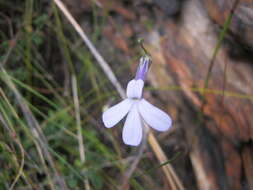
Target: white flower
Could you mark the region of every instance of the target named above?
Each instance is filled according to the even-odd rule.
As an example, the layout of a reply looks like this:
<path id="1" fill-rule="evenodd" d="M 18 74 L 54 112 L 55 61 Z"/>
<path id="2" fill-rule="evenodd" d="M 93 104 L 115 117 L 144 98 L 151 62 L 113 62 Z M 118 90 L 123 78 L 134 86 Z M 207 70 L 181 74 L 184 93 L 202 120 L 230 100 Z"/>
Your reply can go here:
<path id="1" fill-rule="evenodd" d="M 144 81 L 141 79 L 133 79 L 128 83 L 127 88 L 127 98 L 121 102 L 110 108 L 102 114 L 102 119 L 104 124 L 108 129 L 114 126 L 127 115 L 127 117 L 123 128 L 123 132 L 122 136 L 125 144 L 135 146 L 139 145 L 141 141 L 143 133 L 144 122 L 154 129 L 161 131 L 165 131 L 169 129 L 172 125 L 172 121 L 170 117 L 166 113 L 154 106 L 148 102 L 142 97 L 142 93 L 144 85 Z"/>

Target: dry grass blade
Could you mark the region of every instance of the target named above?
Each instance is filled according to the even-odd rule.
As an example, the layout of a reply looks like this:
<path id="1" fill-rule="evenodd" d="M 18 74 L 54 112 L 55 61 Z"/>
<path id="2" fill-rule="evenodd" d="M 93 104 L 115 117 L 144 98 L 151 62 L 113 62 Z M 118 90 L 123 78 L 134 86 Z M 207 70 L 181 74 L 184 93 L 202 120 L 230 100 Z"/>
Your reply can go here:
<path id="1" fill-rule="evenodd" d="M 15 141 L 19 147 L 19 148 L 21 152 L 21 161 L 20 166 L 18 172 L 18 173 L 15 178 L 12 184 L 11 185 L 9 190 L 13 190 L 15 186 L 15 184 L 16 184 L 18 180 L 21 176 L 23 173 L 24 163 L 24 159 L 25 161 L 24 156 L 25 152 L 23 147 L 20 141 L 18 140 L 20 139 L 15 139 Z"/>
<path id="2" fill-rule="evenodd" d="M 29 187 L 31 190 L 32 188 L 32 186 L 28 180 L 27 177 L 23 171 L 24 167 L 25 159 L 25 150 L 21 142 L 19 137 L 17 135 L 15 129 L 11 126 L 8 125 L 1 113 L 0 114 L 0 120 L 5 128 L 9 131 L 10 136 L 13 137 L 14 140 L 17 144 L 18 145 L 21 152 L 21 161 L 19 165 L 17 156 L 14 156 L 15 160 L 17 166 L 19 166 L 18 173 L 16 176 L 9 189 L 14 189 L 14 188 L 18 181 L 21 176 Z M 15 112 L 11 106 L 11 105 L 2 88 L 0 88 L 0 93 L 4 100 L 11 109 L 12 114 L 14 114 L 15 118 L 18 118 L 18 116 Z"/>
<path id="3" fill-rule="evenodd" d="M 59 0 L 54 0 L 54 1 L 59 8 L 64 14 L 69 21 L 81 37 L 85 43 L 104 71 L 109 79 L 115 87 L 122 97 L 126 97 L 125 96 L 124 90 L 118 81 L 116 77 L 110 67 L 106 62 L 104 59 L 96 49 L 92 43 L 84 32 L 80 26 L 73 17 L 62 2 Z"/>
<path id="4" fill-rule="evenodd" d="M 21 161 L 19 165 L 20 165 L 18 170 L 18 174 L 16 176 L 9 189 L 11 190 L 14 189 L 16 183 L 23 173 L 24 161 L 24 149 L 19 139 L 20 138 L 15 137 L 15 131 L 12 130 L 14 129 L 11 129 L 5 121 L 4 118 L 0 112 L 0 120 L 3 125 L 9 132 L 10 136 L 11 136 L 15 139 L 14 140 L 18 146 L 20 150 L 21 154 Z M 3 93 L 1 87 L 0 90 L 1 94 Z M 16 159 L 16 162 L 18 162 L 18 159 Z"/>
<path id="5" fill-rule="evenodd" d="M 82 131 L 81 127 L 80 110 L 78 94 L 77 83 L 76 76 L 74 75 L 72 75 L 72 85 L 73 97 L 74 101 L 75 115 L 77 126 L 77 134 L 79 146 L 80 159 L 82 164 L 84 164 L 86 159 L 85 158 L 85 149 L 83 141 Z M 90 190 L 90 187 L 88 179 L 86 179 L 88 178 L 84 179 L 85 187 L 86 190 Z"/>
<path id="6" fill-rule="evenodd" d="M 59 173 L 58 173 L 52 157 L 48 150 L 48 144 L 46 139 L 37 120 L 36 120 L 28 106 L 16 87 L 13 83 L 10 77 L 5 70 L 1 64 L 0 65 L 0 71 L 2 72 L 2 76 L 6 84 L 12 91 L 13 92 L 18 104 L 20 107 L 22 111 L 27 122 L 31 129 L 31 131 L 36 140 L 35 144 L 36 144 L 38 150 L 42 158 L 44 154 L 45 155 L 49 164 L 54 171 L 55 176 L 57 181 L 61 188 L 62 189 L 68 189 L 64 181 L 60 177 Z"/>
<path id="7" fill-rule="evenodd" d="M 76 30 L 83 40 L 84 42 L 90 50 L 93 55 L 96 59 L 98 63 L 108 78 L 114 86 L 121 97 L 121 98 L 125 98 L 126 96 L 125 92 L 123 88 L 117 79 L 114 73 L 108 64 L 96 49 L 92 43 L 88 38 L 80 26 L 76 21 L 71 14 L 60 0 L 53 0 L 56 4 Z M 167 177 L 169 183 L 173 188 L 174 186 L 173 190 L 184 190 L 184 188 L 181 182 L 177 176 L 174 170 L 170 164 L 168 164 L 162 167 L 166 177 Z M 149 135 L 148 142 L 150 145 L 153 151 L 160 162 L 161 164 L 167 161 L 168 159 L 165 154 L 162 150 L 159 144 L 153 134 L 150 130 Z"/>
<path id="8" fill-rule="evenodd" d="M 184 190 L 184 188 L 180 180 L 174 170 L 171 164 L 169 163 L 165 164 L 167 165 L 162 166 L 162 168 L 168 181 L 171 186 L 172 190 Z M 153 133 L 149 133 L 148 139 L 149 143 L 151 146 L 157 157 L 160 162 L 160 163 L 164 163 L 168 161 L 168 159 L 158 143 Z"/>

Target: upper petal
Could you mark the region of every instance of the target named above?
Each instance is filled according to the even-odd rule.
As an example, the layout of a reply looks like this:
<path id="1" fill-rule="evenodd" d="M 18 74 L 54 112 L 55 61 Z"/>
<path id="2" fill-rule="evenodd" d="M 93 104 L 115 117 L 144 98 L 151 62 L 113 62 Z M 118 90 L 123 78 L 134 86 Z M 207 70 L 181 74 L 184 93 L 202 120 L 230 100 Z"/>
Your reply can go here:
<path id="1" fill-rule="evenodd" d="M 132 106 L 134 102 L 134 101 L 130 99 L 126 99 L 121 102 L 115 105 L 107 110 L 103 113 L 102 118 L 104 125 L 108 128 L 110 128 L 117 124 L 128 112 Z"/>
<path id="2" fill-rule="evenodd" d="M 123 132 L 122 136 L 123 138 L 123 142 L 128 145 L 137 146 L 140 144 L 142 137 L 142 123 L 141 118 L 138 112 L 136 104 L 135 103 L 132 108 L 128 115 L 123 128 Z"/>
<path id="3" fill-rule="evenodd" d="M 142 99 L 138 104 L 138 109 L 142 117 L 147 124 L 153 128 L 159 131 L 164 131 L 168 130 L 171 126 L 172 125 L 172 121 L 169 115 L 168 115 L 164 112 L 151 104 L 144 99 Z"/>
<path id="4" fill-rule="evenodd" d="M 138 98 L 138 99 L 142 97 L 142 93 L 144 85 L 144 81 L 140 79 L 136 80 L 134 79 L 130 81 L 127 86 L 127 97 L 130 98 Z"/>

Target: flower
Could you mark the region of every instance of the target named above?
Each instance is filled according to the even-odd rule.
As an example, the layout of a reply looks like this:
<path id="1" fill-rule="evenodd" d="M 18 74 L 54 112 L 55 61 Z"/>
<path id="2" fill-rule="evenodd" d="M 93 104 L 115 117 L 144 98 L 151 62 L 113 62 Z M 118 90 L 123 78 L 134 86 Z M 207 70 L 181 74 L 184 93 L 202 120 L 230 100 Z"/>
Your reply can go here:
<path id="1" fill-rule="evenodd" d="M 171 127 L 172 123 L 171 117 L 158 108 L 154 106 L 144 99 L 142 95 L 144 84 L 145 77 L 151 62 L 149 57 L 145 56 L 141 58 L 138 70 L 137 69 L 136 78 L 128 82 L 127 89 L 127 98 L 119 103 L 110 108 L 103 113 L 102 118 L 105 127 L 110 128 L 116 125 L 120 121 L 127 115 L 127 117 L 123 129 L 122 137 L 125 144 L 133 146 L 138 146 L 140 143 L 142 138 L 143 132 L 144 123 L 148 124 L 151 127 L 159 131 L 166 131 Z"/>

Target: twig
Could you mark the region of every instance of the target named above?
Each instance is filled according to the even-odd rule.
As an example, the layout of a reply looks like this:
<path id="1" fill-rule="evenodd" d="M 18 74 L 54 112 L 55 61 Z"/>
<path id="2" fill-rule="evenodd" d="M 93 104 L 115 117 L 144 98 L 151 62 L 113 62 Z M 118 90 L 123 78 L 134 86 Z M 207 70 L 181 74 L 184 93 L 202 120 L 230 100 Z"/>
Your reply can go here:
<path id="1" fill-rule="evenodd" d="M 76 21 L 71 14 L 60 0 L 53 0 L 66 17 L 73 26 L 82 39 L 89 49 L 106 75 L 110 81 L 114 86 L 122 99 L 126 97 L 125 91 L 117 79 L 114 73 L 108 64 L 96 49 L 92 43 L 88 38 L 80 26 Z M 168 159 L 151 131 L 149 133 L 148 141 L 153 151 L 160 162 L 160 164 L 161 164 L 167 161 Z M 175 187 L 173 190 L 179 189 L 180 190 L 184 190 L 184 188 L 170 164 L 168 164 L 162 167 L 166 177 L 168 178 L 169 183 L 173 183 Z M 173 176 L 171 181 L 170 179 L 169 181 L 169 176 Z M 140 148 L 138 152 L 141 152 Z M 131 176 L 133 172 L 134 171 L 132 171 Z"/>
<path id="2" fill-rule="evenodd" d="M 222 88 L 222 94 L 221 105 L 222 111 L 221 116 L 219 120 L 218 125 L 219 126 L 221 126 L 223 118 L 222 117 L 223 114 L 225 114 L 225 102 L 224 104 L 225 98 L 225 91 L 227 83 L 227 73 L 228 61 L 226 57 L 225 59 L 224 71 L 223 75 Z M 218 132 L 219 130 L 220 132 L 219 127 L 217 128 Z M 221 135 L 223 135 L 222 132 Z"/>

